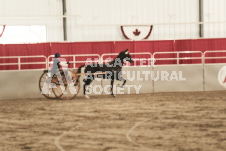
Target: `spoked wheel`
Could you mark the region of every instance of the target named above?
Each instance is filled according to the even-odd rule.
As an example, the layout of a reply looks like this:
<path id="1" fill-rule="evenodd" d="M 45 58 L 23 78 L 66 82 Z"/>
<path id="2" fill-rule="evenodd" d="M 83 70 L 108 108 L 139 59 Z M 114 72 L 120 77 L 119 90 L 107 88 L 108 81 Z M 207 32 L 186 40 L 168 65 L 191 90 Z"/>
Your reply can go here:
<path id="1" fill-rule="evenodd" d="M 72 75 L 72 81 L 74 81 L 70 84 L 67 83 L 65 76 L 61 76 L 63 77 L 64 88 L 61 87 L 59 83 L 55 86 L 57 87 L 53 89 L 53 93 L 54 93 L 56 97 L 64 100 L 67 100 L 75 98 L 79 92 L 80 88 L 80 81 L 76 82 L 77 78 L 74 78 Z M 74 74 L 70 71 L 69 72 L 70 72 L 70 75 Z"/>
<path id="2" fill-rule="evenodd" d="M 41 94 L 47 98 L 51 99 L 55 99 L 56 97 L 54 93 L 53 94 L 53 90 L 52 88 L 51 86 L 50 88 L 51 84 L 45 84 L 44 86 L 44 84 L 46 81 L 48 77 L 47 78 L 47 73 L 49 72 L 45 72 L 44 70 L 44 72 L 41 76 L 39 80 L 39 87 Z"/>

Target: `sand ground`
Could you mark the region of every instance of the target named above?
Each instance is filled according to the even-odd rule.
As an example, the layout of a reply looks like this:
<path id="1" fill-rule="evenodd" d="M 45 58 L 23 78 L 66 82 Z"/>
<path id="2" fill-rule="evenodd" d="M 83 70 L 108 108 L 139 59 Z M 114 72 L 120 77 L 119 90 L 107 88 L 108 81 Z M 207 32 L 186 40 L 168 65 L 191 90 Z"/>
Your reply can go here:
<path id="1" fill-rule="evenodd" d="M 207 151 L 226 150 L 226 91 L 218 91 L 216 92 L 197 92 L 175 93 L 163 93 L 130 95 L 119 95 L 115 98 L 108 96 L 91 96 L 91 99 L 86 99 L 82 97 L 78 97 L 72 100 L 54 100 L 44 99 L 8 100 L 0 101 L 0 151 L 18 151 L 22 150 L 47 151 L 134 151 L 147 151 L 145 150 L 156 151 L 171 150 L 175 151 L 200 150 Z"/>

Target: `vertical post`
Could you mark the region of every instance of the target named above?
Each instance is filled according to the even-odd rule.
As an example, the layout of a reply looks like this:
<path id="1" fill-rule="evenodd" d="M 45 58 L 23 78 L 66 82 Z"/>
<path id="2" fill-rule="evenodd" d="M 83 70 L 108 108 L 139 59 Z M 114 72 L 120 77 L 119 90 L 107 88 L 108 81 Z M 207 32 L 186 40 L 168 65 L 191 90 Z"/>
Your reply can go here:
<path id="1" fill-rule="evenodd" d="M 179 52 L 177 52 L 177 65 L 179 65 Z"/>
<path id="2" fill-rule="evenodd" d="M 100 63 L 103 64 L 104 62 L 103 63 L 103 58 L 104 54 L 102 54 L 100 58 Z"/>
<path id="3" fill-rule="evenodd" d="M 19 56 L 18 59 L 18 70 L 21 70 L 21 61 Z"/>
<path id="4" fill-rule="evenodd" d="M 205 56 L 206 52 L 202 53 L 202 58 L 203 72 L 203 91 L 205 91 Z"/>
<path id="5" fill-rule="evenodd" d="M 46 69 L 47 71 L 48 69 L 48 61 L 46 57 L 45 57 Z"/>
<path id="6" fill-rule="evenodd" d="M 153 89 L 152 87 L 152 93 L 155 93 L 155 83 L 154 76 L 155 70 L 154 66 L 151 66 L 151 77 L 152 85 Z M 153 62 L 155 59 L 155 53 L 151 56 L 153 58 Z"/>
<path id="7" fill-rule="evenodd" d="M 150 55 L 151 63 L 151 67 L 154 67 L 155 65 L 155 60 L 154 55 L 153 57 L 151 53 Z"/>
<path id="8" fill-rule="evenodd" d="M 49 64 L 50 60 L 49 62 L 50 56 L 48 56 L 47 61 L 47 70 L 49 70 Z"/>
<path id="9" fill-rule="evenodd" d="M 204 37 L 204 26 L 203 21 L 204 23 L 204 17 L 203 19 L 204 15 L 203 4 L 203 0 L 199 0 L 199 22 L 201 22 L 201 24 L 199 24 L 199 37 Z"/>
<path id="10" fill-rule="evenodd" d="M 73 56 L 73 68 L 75 69 L 76 68 L 75 63 L 75 56 Z"/>
<path id="11" fill-rule="evenodd" d="M 67 14 L 66 5 L 66 0 L 62 0 L 62 4 L 63 16 L 63 31 L 64 41 L 67 41 L 67 18 L 64 16 Z"/>

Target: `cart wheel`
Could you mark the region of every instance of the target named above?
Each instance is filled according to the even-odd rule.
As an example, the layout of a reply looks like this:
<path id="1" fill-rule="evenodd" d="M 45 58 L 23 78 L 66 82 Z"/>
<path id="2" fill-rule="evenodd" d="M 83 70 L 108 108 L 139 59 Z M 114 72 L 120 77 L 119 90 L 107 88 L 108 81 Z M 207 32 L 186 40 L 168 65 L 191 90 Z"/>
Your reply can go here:
<path id="1" fill-rule="evenodd" d="M 56 88 L 53 89 L 53 93 L 54 93 L 56 97 L 64 100 L 67 100 L 75 98 L 79 92 L 80 88 L 80 82 L 79 80 L 76 84 L 76 80 L 78 79 L 72 78 L 73 83 L 70 87 L 70 84 L 69 86 L 65 78 L 65 76 L 62 76 L 65 90 L 64 92 L 63 92 L 59 83 L 58 85 L 57 83 Z M 70 71 L 70 75 L 72 74 L 70 70 L 69 73 Z"/>
<path id="2" fill-rule="evenodd" d="M 63 94 L 61 87 L 59 86 L 61 85 L 57 85 L 55 89 L 53 89 L 53 92 L 57 98 L 59 98 L 63 100 L 68 100 L 72 99 L 76 97 L 79 91 L 80 87 L 80 82 L 79 82 L 73 86 L 75 87 L 73 88 L 71 87 L 66 84 L 65 85 L 65 90 Z"/>
<path id="3" fill-rule="evenodd" d="M 43 87 L 45 82 L 47 78 L 47 73 L 49 72 L 44 72 L 41 76 L 39 80 L 39 87 L 41 94 L 47 98 L 51 99 L 55 99 L 56 97 L 54 93 L 53 94 L 53 89 L 48 86 L 50 85 L 46 86 L 44 87 L 46 88 Z M 44 93 L 49 92 L 49 94 L 43 94 L 42 91 L 42 89 Z"/>

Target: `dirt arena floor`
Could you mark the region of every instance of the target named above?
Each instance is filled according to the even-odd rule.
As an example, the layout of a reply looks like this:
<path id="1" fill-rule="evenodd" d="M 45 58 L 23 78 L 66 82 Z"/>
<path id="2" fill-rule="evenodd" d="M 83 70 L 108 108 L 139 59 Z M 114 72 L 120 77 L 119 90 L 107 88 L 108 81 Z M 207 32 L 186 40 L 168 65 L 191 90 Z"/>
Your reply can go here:
<path id="1" fill-rule="evenodd" d="M 22 150 L 49 151 L 126 151 L 163 151 L 167 150 L 180 151 L 219 151 L 226 151 L 226 91 L 219 91 L 215 92 L 200 92 L 178 93 L 163 93 L 132 95 L 118 95 L 115 99 L 110 96 L 92 96 L 90 100 L 82 97 L 67 101 L 42 99 L 10 100 L 0 101 L 0 151 L 18 151 Z"/>

